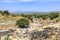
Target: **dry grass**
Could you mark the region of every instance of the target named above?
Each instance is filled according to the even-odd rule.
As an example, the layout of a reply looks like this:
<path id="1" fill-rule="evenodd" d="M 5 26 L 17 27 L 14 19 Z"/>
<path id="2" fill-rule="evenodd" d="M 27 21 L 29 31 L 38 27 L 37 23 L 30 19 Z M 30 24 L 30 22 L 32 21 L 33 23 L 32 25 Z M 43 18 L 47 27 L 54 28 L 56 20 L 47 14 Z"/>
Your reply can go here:
<path id="1" fill-rule="evenodd" d="M 8 25 L 3 25 L 1 26 L 0 24 L 0 30 L 11 28 L 15 28 L 16 26 L 16 21 L 24 17 L 19 16 L 13 17 L 9 15 L 8 17 L 0 15 L 0 23 L 4 22 L 4 21 L 8 22 L 6 21 L 12 21 L 12 23 Z M 14 21 L 15 21 L 15 22 L 14 23 Z"/>

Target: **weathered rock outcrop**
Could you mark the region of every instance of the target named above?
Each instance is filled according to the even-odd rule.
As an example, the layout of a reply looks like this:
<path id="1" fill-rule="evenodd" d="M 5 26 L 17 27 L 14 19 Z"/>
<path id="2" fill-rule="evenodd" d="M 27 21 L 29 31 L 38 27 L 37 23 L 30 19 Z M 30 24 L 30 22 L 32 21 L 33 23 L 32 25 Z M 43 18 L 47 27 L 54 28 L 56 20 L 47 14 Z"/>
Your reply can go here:
<path id="1" fill-rule="evenodd" d="M 54 28 L 46 28 L 42 31 L 38 31 L 36 30 L 32 31 L 31 35 L 31 37 L 32 35 L 31 40 L 50 40 L 50 38 L 54 35 L 55 35 L 54 31 L 55 32 L 53 29 Z"/>
<path id="2" fill-rule="evenodd" d="M 20 40 L 30 40 L 30 33 L 28 29 L 26 28 L 22 29 L 18 29 L 16 32 L 16 34 L 19 39 Z"/>
<path id="3" fill-rule="evenodd" d="M 60 40 L 60 28 L 59 27 L 58 28 L 54 28 L 54 27 L 47 27 L 47 28 L 44 28 L 44 30 L 41 31 L 38 31 L 38 30 L 33 30 L 31 31 L 29 30 L 29 28 L 24 28 L 24 29 L 17 29 L 16 32 L 14 33 L 17 39 L 17 40 Z M 12 39 L 12 40 L 15 40 L 15 39 Z M 15 33 L 16 33 L 16 34 Z"/>
<path id="4" fill-rule="evenodd" d="M 56 40 L 57 35 L 56 37 L 57 34 L 56 33 L 56 29 L 54 28 L 53 28 L 47 27 L 49 28 L 43 28 L 45 29 L 41 31 L 35 30 L 30 31 L 27 29 L 19 29 L 21 30 L 16 32 L 18 37 L 19 37 L 20 40 Z M 54 38 L 51 37 L 55 36 L 54 37 Z"/>

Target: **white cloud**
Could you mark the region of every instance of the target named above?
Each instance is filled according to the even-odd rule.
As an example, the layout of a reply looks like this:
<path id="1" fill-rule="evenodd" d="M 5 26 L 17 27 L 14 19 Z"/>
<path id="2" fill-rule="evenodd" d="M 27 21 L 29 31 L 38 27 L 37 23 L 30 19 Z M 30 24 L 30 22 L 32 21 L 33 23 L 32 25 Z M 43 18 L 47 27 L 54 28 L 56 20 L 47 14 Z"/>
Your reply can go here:
<path id="1" fill-rule="evenodd" d="M 4 0 L 2 1 L 7 3 L 16 2 L 32 2 L 33 1 L 42 3 L 46 2 L 55 1 L 60 1 L 60 0 Z"/>
<path id="2" fill-rule="evenodd" d="M 37 0 L 18 0 L 21 2 L 26 2 L 35 1 Z"/>
<path id="3" fill-rule="evenodd" d="M 46 2 L 50 2 L 53 1 L 51 2 L 59 1 L 60 1 L 60 0 L 39 0 L 37 1 L 42 3 Z"/>
<path id="4" fill-rule="evenodd" d="M 26 2 L 35 1 L 37 0 L 2 0 L 2 1 L 7 3 L 14 2 Z"/>
<path id="5" fill-rule="evenodd" d="M 11 0 L 4 0 L 1 2 L 10 3 L 14 1 Z"/>

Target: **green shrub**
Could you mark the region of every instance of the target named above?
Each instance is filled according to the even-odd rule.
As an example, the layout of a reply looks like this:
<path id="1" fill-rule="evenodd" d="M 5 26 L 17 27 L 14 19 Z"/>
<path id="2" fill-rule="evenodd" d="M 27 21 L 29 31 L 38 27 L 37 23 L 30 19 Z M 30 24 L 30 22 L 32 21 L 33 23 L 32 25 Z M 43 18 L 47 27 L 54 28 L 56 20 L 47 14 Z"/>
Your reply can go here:
<path id="1" fill-rule="evenodd" d="M 59 15 L 60 14 L 56 13 L 52 12 L 54 13 L 50 13 L 50 15 L 49 15 L 51 19 L 57 18 Z"/>
<path id="2" fill-rule="evenodd" d="M 37 18 L 40 18 L 47 19 L 49 16 L 46 14 L 42 14 L 38 15 L 34 15 L 36 19 Z"/>
<path id="3" fill-rule="evenodd" d="M 10 37 L 5 37 L 5 39 L 3 40 L 12 40 L 8 38 Z"/>
<path id="4" fill-rule="evenodd" d="M 29 25 L 29 20 L 25 18 L 21 18 L 23 19 L 19 19 L 16 23 L 16 25 L 17 25 L 21 28 L 26 28 L 26 25 Z"/>
<path id="5" fill-rule="evenodd" d="M 9 15 L 9 11 L 7 10 L 5 10 L 3 11 L 4 15 L 8 16 Z"/>
<path id="6" fill-rule="evenodd" d="M 25 17 L 29 19 L 29 20 L 33 20 L 32 15 L 26 15 Z"/>

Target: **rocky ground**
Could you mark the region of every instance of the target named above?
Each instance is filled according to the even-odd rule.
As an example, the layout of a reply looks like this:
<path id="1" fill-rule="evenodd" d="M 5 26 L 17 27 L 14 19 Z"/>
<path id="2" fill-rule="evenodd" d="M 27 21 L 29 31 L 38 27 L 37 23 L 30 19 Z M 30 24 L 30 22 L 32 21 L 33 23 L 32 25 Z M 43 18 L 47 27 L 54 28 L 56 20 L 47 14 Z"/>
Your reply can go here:
<path id="1" fill-rule="evenodd" d="M 22 29 L 24 28 L 19 28 L 12 30 L 6 31 L 8 32 L 8 36 L 6 33 L 3 33 L 7 35 L 1 37 L 1 40 L 3 40 L 7 37 L 12 40 L 60 40 L 60 24 L 59 23 L 55 23 L 57 24 L 50 25 L 47 27 L 48 26 L 39 27 L 38 29 L 38 26 L 35 30 L 35 28 L 26 28 Z M 32 29 L 33 29 L 33 30 L 32 31 Z M 10 35 L 10 33 L 11 33 L 11 34 Z"/>
<path id="2" fill-rule="evenodd" d="M 60 40 L 60 22 L 55 23 L 57 22 L 45 22 L 41 25 L 43 26 L 37 27 L 33 28 L 35 27 L 23 28 L 19 28 L 15 25 L 15 21 L 3 21 L 5 22 L 0 22 L 0 40 L 6 40 L 4 39 L 15 40 Z M 4 26 L 4 24 L 5 24 L 5 25 Z"/>

